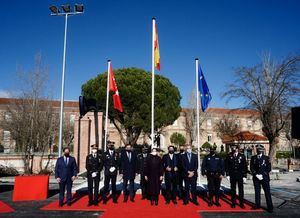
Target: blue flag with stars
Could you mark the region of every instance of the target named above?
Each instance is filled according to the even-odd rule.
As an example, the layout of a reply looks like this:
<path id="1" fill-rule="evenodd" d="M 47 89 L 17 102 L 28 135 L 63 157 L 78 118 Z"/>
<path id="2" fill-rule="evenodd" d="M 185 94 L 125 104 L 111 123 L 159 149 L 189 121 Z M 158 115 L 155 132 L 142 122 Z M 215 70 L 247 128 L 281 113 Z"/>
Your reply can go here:
<path id="1" fill-rule="evenodd" d="M 205 112 L 206 108 L 207 110 L 208 105 L 212 98 L 207 84 L 203 73 L 201 68 L 199 64 L 198 73 L 198 90 L 200 94 L 201 106 L 202 111 Z"/>

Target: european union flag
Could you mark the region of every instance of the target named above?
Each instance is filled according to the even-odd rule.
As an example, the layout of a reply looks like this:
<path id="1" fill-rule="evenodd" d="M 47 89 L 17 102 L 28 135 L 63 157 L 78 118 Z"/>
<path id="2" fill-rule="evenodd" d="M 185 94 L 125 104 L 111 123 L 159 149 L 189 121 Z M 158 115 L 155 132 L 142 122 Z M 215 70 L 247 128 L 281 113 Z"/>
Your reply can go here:
<path id="1" fill-rule="evenodd" d="M 200 94 L 201 104 L 201 108 L 203 112 L 207 109 L 208 105 L 212 98 L 208 87 L 205 79 L 201 68 L 199 64 L 198 73 L 198 90 Z"/>

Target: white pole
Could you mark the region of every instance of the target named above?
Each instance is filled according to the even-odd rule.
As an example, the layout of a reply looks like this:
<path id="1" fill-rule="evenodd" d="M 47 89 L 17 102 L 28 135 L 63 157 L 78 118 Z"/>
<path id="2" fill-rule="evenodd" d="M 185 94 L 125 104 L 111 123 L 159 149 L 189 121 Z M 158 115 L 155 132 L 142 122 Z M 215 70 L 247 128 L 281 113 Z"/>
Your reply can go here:
<path id="1" fill-rule="evenodd" d="M 62 75 L 62 80 L 61 87 L 62 85 L 61 94 L 60 111 L 60 118 L 59 135 L 59 147 L 58 152 L 60 153 L 57 155 L 61 156 L 62 152 L 62 139 L 63 129 L 64 105 L 64 92 L 65 78 L 66 54 L 67 35 L 67 26 L 68 14 L 66 14 L 65 17 L 65 24 L 64 37 L 64 41 L 63 58 Z"/>
<path id="2" fill-rule="evenodd" d="M 110 73 L 110 68 L 111 62 L 112 61 L 108 60 L 108 64 L 107 79 L 107 89 L 106 102 L 106 106 L 105 123 L 105 136 L 104 147 L 104 151 L 106 151 L 107 144 L 108 128 L 108 115 L 109 99 L 109 89 Z"/>
<path id="3" fill-rule="evenodd" d="M 197 122 L 197 140 L 198 158 L 198 165 L 199 163 L 198 170 L 198 184 L 200 185 L 201 166 L 200 161 L 200 129 L 199 114 L 200 110 L 199 95 L 199 77 L 198 73 L 199 62 L 198 58 L 195 59 L 196 71 L 196 104 Z"/>
<path id="4" fill-rule="evenodd" d="M 154 50 L 154 41 L 156 32 L 155 25 L 155 18 L 152 18 L 152 93 L 151 110 L 151 145 L 152 147 L 156 147 L 156 145 L 154 145 L 154 90 L 155 74 L 155 64 L 154 55 L 155 57 Z"/>

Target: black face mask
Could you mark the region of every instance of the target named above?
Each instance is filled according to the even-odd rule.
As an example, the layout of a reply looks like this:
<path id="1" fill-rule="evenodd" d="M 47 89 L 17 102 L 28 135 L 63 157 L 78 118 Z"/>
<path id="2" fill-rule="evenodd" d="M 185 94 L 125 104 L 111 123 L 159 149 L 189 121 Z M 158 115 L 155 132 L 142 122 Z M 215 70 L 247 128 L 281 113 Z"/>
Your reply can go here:
<path id="1" fill-rule="evenodd" d="M 70 154 L 68 153 L 64 153 L 64 156 L 69 157 Z"/>
<path id="2" fill-rule="evenodd" d="M 169 153 L 170 154 L 174 154 L 174 150 L 170 150 Z"/>
<path id="3" fill-rule="evenodd" d="M 145 150 L 141 153 L 146 154 L 148 153 L 147 150 Z"/>
<path id="4" fill-rule="evenodd" d="M 109 147 L 109 150 L 113 151 L 114 149 L 114 147 Z"/>
<path id="5" fill-rule="evenodd" d="M 184 149 L 180 149 L 180 153 L 183 153 L 184 151 Z"/>
<path id="6" fill-rule="evenodd" d="M 215 154 L 215 151 L 210 151 L 210 154 L 213 155 Z"/>
<path id="7" fill-rule="evenodd" d="M 126 152 L 131 152 L 131 150 L 126 150 Z"/>

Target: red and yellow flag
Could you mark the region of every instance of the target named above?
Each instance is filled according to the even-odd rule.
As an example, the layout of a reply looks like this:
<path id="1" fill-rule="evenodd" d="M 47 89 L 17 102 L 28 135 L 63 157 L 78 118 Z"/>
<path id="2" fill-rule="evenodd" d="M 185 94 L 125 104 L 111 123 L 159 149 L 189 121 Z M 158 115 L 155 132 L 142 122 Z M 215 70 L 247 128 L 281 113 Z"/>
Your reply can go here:
<path id="1" fill-rule="evenodd" d="M 160 70 L 160 60 L 159 47 L 158 36 L 156 24 L 155 22 L 154 29 L 155 27 L 154 34 L 154 65 L 157 70 Z"/>

